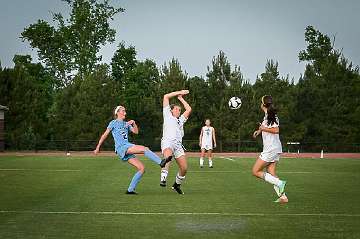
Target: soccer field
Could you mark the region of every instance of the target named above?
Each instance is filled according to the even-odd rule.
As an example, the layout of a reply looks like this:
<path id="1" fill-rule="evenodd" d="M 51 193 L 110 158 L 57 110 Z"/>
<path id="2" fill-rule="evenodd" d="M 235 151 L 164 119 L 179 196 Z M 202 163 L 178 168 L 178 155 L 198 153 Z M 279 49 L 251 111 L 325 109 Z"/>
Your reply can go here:
<path id="1" fill-rule="evenodd" d="M 197 158 L 189 158 L 189 171 L 183 189 L 186 195 L 179 195 L 172 191 L 170 187 L 164 188 L 159 187 L 159 167 L 146 159 L 146 172 L 137 189 L 138 195 L 124 195 L 134 171 L 127 163 L 120 162 L 113 157 L 53 157 L 47 156 L 31 157 L 1 156 L 0 164 L 0 238 L 173 238 L 360 238 L 360 159 L 282 159 L 278 168 L 278 176 L 288 181 L 286 191 L 290 201 L 285 206 L 273 203 L 276 198 L 272 186 L 251 176 L 251 169 L 254 159 L 235 158 L 231 160 L 215 157 L 214 168 L 199 169 Z M 171 167 L 168 184 L 172 184 L 177 168 L 175 164 Z"/>

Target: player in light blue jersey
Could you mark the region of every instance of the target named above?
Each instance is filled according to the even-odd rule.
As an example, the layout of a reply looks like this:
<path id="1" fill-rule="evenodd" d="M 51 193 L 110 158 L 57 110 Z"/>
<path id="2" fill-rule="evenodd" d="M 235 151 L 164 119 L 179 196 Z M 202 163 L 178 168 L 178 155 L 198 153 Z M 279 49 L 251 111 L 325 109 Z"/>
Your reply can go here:
<path id="1" fill-rule="evenodd" d="M 140 145 L 136 145 L 129 142 L 128 137 L 129 130 L 130 131 L 135 134 L 138 134 L 139 130 L 134 120 L 125 121 L 126 111 L 125 107 L 121 106 L 117 106 L 114 111 L 114 117 L 115 119 L 110 122 L 107 128 L 101 137 L 94 151 L 95 154 L 99 153 L 101 145 L 105 140 L 111 131 L 115 144 L 115 151 L 121 160 L 126 161 L 133 166 L 138 170 L 133 177 L 127 190 L 125 194 L 136 194 L 135 189 L 145 171 L 145 168 L 142 162 L 137 158 L 135 154 L 144 154 L 148 158 L 153 161 L 161 167 L 164 167 L 167 162 L 171 161 L 172 156 L 162 160 L 153 152 L 148 148 L 144 146 Z"/>

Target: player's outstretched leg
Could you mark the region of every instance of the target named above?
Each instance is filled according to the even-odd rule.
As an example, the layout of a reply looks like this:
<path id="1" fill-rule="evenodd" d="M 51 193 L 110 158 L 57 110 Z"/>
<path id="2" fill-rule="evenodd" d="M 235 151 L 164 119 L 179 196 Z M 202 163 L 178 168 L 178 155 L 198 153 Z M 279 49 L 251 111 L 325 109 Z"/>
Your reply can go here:
<path id="1" fill-rule="evenodd" d="M 172 157 L 168 157 L 162 160 L 161 159 L 160 157 L 153 152 L 147 147 L 140 145 L 135 145 L 131 147 L 127 150 L 128 155 L 129 154 L 132 154 L 143 153 L 145 157 L 146 157 L 160 166 L 161 168 L 164 167 L 167 162 L 171 161 Z"/>
<path id="2" fill-rule="evenodd" d="M 128 163 L 134 166 L 138 170 L 134 175 L 126 192 L 126 194 L 128 194 L 132 195 L 137 194 L 135 191 L 137 185 L 140 181 L 145 171 L 145 167 L 144 166 L 140 160 L 136 158 L 132 158 L 128 160 Z"/>

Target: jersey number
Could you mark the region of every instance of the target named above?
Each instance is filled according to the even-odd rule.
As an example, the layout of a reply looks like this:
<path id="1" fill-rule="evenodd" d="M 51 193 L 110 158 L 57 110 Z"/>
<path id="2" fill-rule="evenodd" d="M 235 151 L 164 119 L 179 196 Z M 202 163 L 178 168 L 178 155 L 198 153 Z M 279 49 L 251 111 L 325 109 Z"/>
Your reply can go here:
<path id="1" fill-rule="evenodd" d="M 127 134 L 125 133 L 127 132 L 121 131 L 121 134 L 126 141 L 128 138 Z"/>

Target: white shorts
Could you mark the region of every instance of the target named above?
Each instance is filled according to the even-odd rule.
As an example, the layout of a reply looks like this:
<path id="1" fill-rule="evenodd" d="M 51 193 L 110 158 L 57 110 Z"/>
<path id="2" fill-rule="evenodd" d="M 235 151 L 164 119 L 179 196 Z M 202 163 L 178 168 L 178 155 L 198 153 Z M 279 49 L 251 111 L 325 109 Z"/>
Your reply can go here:
<path id="1" fill-rule="evenodd" d="M 281 153 L 277 152 L 262 152 L 259 157 L 260 157 L 260 159 L 266 162 L 272 163 L 273 162 L 277 162 L 281 159 L 280 158 Z"/>
<path id="2" fill-rule="evenodd" d="M 172 151 L 175 158 L 178 158 L 186 154 L 183 147 L 181 143 L 182 142 L 174 141 L 161 140 L 161 147 L 162 153 L 163 153 L 165 149 L 170 148 Z"/>
<path id="3" fill-rule="evenodd" d="M 201 145 L 201 149 L 205 149 L 206 151 L 210 150 L 214 149 L 213 148 L 212 144 L 206 144 L 202 143 Z"/>

